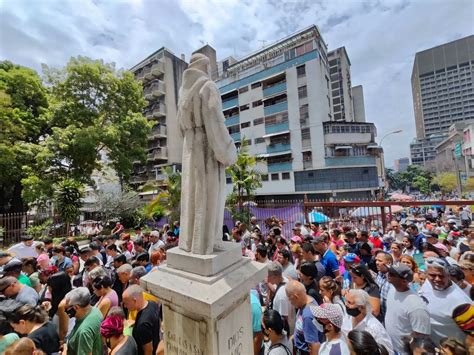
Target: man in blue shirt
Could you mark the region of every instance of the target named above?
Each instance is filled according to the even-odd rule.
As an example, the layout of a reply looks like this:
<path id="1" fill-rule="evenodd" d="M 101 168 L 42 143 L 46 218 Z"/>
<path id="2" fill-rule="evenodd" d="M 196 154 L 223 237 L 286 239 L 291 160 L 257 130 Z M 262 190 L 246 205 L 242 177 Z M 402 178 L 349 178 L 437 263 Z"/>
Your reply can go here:
<path id="1" fill-rule="evenodd" d="M 424 234 L 420 233 L 418 228 L 416 224 L 411 224 L 409 228 L 409 231 L 411 235 L 415 238 L 414 244 L 415 248 L 421 251 L 423 249 L 421 248 L 423 243 L 426 243 L 426 237 Z"/>
<path id="2" fill-rule="evenodd" d="M 339 268 L 339 264 L 336 256 L 328 247 L 327 242 L 324 237 L 320 237 L 315 238 L 313 242 L 314 249 L 322 256 L 321 262 L 325 268 L 326 272 L 326 276 L 333 278 L 338 277 L 340 273 Z"/>
<path id="3" fill-rule="evenodd" d="M 295 280 L 291 280 L 287 285 L 285 289 L 286 294 L 292 306 L 298 309 L 293 340 L 296 354 L 309 355 L 315 355 L 319 353 L 320 344 L 323 339 L 323 334 L 319 332 L 314 321 L 315 319 L 310 309 L 309 305 L 318 306 L 317 302 L 311 297 L 307 295 L 306 290 L 303 284 Z"/>

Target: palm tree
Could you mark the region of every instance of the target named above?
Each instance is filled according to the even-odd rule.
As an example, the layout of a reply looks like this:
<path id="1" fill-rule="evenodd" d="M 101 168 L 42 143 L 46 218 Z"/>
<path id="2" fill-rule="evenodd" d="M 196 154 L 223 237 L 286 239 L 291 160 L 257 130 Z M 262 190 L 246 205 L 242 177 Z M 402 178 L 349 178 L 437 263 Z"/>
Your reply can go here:
<path id="1" fill-rule="evenodd" d="M 262 186 L 261 179 L 261 173 L 256 170 L 255 168 L 259 160 L 258 158 L 249 154 L 248 149 L 248 140 L 243 136 L 240 148 L 238 150 L 238 155 L 236 163 L 226 169 L 226 173 L 231 178 L 233 185 L 233 190 L 232 194 L 228 196 L 227 203 L 233 218 L 249 223 L 250 214 L 248 210 L 244 210 L 244 204 L 249 202 L 251 200 L 256 189 Z"/>
<path id="2" fill-rule="evenodd" d="M 145 211 L 148 218 L 152 218 L 154 214 L 164 208 L 171 221 L 175 221 L 179 220 L 180 214 L 181 186 L 181 172 L 175 170 L 170 166 L 162 168 L 162 172 L 165 176 L 164 184 L 158 188 L 158 195 L 145 207 Z M 155 185 L 150 188 L 156 189 Z M 149 188 L 148 186 L 143 189 Z"/>

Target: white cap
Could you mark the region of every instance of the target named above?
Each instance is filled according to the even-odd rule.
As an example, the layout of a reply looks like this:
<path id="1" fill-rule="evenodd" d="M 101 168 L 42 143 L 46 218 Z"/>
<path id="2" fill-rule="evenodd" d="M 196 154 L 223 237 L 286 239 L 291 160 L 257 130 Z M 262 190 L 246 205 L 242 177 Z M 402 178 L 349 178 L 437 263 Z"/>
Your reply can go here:
<path id="1" fill-rule="evenodd" d="M 151 230 L 150 236 L 157 237 L 159 237 L 159 232 L 155 230 L 153 230 L 152 232 Z"/>

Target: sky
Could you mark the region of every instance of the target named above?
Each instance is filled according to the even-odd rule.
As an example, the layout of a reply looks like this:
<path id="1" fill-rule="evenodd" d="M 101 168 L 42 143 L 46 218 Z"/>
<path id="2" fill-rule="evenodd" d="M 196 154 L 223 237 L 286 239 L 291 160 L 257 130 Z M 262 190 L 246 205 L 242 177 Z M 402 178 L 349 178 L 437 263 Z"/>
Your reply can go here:
<path id="1" fill-rule="evenodd" d="M 0 58 L 41 71 L 41 63 L 56 67 L 64 66 L 71 56 L 81 55 L 116 63 L 117 68 L 130 68 L 163 45 L 179 56 L 182 52 L 189 60 L 191 52 L 208 43 L 216 49 L 218 60 L 231 55 L 238 58 L 273 42 L 309 25 L 317 24 L 330 50 L 345 46 L 351 62 L 352 85 L 363 85 L 367 121 L 376 123 L 378 133 L 377 142 L 388 132 L 402 129 L 401 133 L 388 136 L 383 140 L 386 165 L 392 167 L 394 159 L 409 156 L 409 144 L 415 136 L 415 127 L 410 79 L 415 53 L 441 44 L 474 34 L 474 0 L 379 0 L 375 1 L 347 0 L 309 0 L 293 1 L 271 0 L 107 0 L 0 0 Z"/>

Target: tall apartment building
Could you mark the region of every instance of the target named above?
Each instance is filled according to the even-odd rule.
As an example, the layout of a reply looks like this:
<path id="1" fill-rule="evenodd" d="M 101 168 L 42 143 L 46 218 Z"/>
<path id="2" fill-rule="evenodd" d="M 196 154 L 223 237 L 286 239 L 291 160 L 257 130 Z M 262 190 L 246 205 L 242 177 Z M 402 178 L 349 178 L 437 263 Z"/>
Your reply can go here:
<path id="1" fill-rule="evenodd" d="M 397 172 L 401 172 L 405 171 L 410 164 L 410 159 L 407 157 L 403 157 L 405 158 L 400 158 L 395 160 L 394 163 L 394 171 Z"/>
<path id="2" fill-rule="evenodd" d="M 350 69 L 351 63 L 347 54 L 345 47 L 341 47 L 328 52 L 328 56 L 329 68 L 332 110 L 333 120 L 336 121 L 354 122 L 354 117 Z"/>
<path id="3" fill-rule="evenodd" d="M 326 46 L 317 27 L 311 26 L 248 55 L 237 61 L 228 57 L 225 64 L 221 62 L 217 66 L 221 77 L 217 82 L 221 93 L 225 123 L 237 145 L 244 137 L 250 141 L 250 153 L 264 159 L 259 168 L 263 173 L 263 186 L 256 191 L 260 199 L 272 198 L 276 194 L 283 195 L 287 198 L 300 198 L 305 194 L 311 197 L 328 198 L 372 198 L 383 183 L 383 162 L 381 150 L 375 142 L 376 130 L 374 123 L 354 122 L 352 110 L 345 107 L 352 107 L 351 97 L 341 94 L 337 119 L 332 115 L 331 78 Z M 335 74 L 339 75 L 339 66 L 334 66 Z M 342 103 L 343 96 L 345 104 L 343 112 Z M 349 89 L 351 84 L 345 80 Z M 349 73 L 344 80 L 351 77 Z"/>
<path id="4" fill-rule="evenodd" d="M 431 139 L 437 140 L 439 135 L 446 135 L 450 126 L 456 122 L 469 120 L 474 118 L 474 34 L 467 37 L 416 53 L 411 79 L 416 128 L 416 139 L 410 146 L 412 158 L 412 163 L 427 162 L 435 158 L 434 144 L 429 143 Z M 423 146 L 423 150 L 426 154 L 422 159 L 414 156 L 420 144 Z"/>
<path id="5" fill-rule="evenodd" d="M 143 112 L 147 119 L 155 123 L 149 136 L 143 139 L 148 139 L 148 151 L 146 165 L 139 162 L 134 163 L 134 169 L 131 184 L 142 184 L 148 181 L 162 180 L 161 167 L 169 165 L 177 165 L 181 164 L 182 144 L 176 119 L 177 113 L 178 94 L 181 84 L 183 72 L 188 66 L 184 59 L 176 57 L 172 52 L 163 47 L 130 69 L 138 80 L 142 81 L 144 97 L 148 101 L 148 105 Z"/>
<path id="6" fill-rule="evenodd" d="M 366 122 L 365 109 L 363 87 L 362 85 L 360 85 L 352 87 L 353 108 L 354 110 L 354 118 L 355 122 Z"/>

